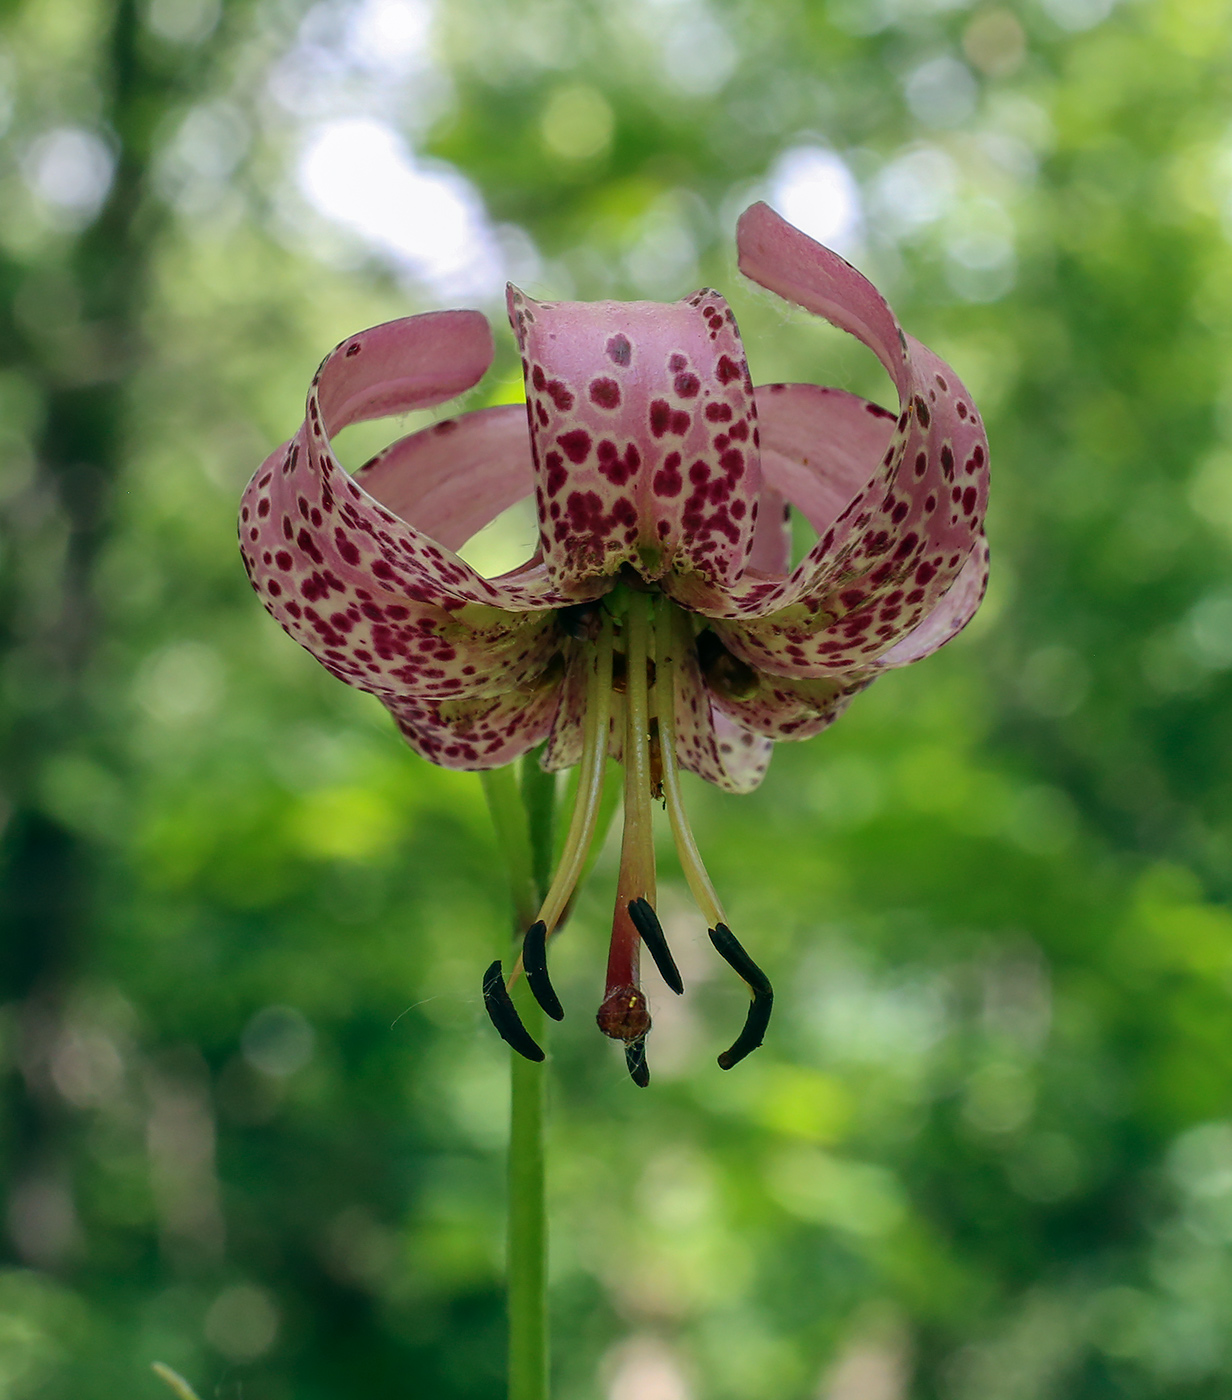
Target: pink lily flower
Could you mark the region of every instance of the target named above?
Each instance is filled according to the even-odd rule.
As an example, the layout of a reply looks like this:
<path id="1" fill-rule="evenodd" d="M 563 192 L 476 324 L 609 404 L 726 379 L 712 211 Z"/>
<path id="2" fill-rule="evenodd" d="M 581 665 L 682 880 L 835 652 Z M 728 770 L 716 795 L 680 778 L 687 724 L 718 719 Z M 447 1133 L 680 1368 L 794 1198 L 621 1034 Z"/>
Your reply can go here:
<path id="1" fill-rule="evenodd" d="M 672 990 L 684 990 L 656 916 L 652 800 L 664 799 L 684 873 L 717 947 L 752 993 L 745 1029 L 718 1062 L 727 1069 L 761 1044 L 773 1000 L 769 981 L 736 940 L 696 849 L 680 796 L 681 767 L 731 792 L 749 792 L 763 778 L 773 742 L 818 734 L 880 673 L 927 657 L 968 623 L 985 593 L 988 450 L 981 420 L 955 371 L 901 329 L 876 289 L 845 261 L 757 203 L 738 224 L 739 267 L 750 279 L 852 333 L 877 354 L 898 390 L 898 413 L 839 390 L 804 384 L 751 385 L 737 325 L 722 296 L 706 288 L 673 304 L 537 302 L 511 286 L 507 305 L 524 366 L 527 403 L 470 412 L 402 438 L 350 476 L 331 453 L 330 435 L 358 421 L 435 406 L 473 387 L 494 354 L 488 321 L 477 311 L 430 312 L 377 326 L 339 344 L 315 375 L 300 431 L 266 460 L 244 494 L 239 531 L 245 566 L 268 611 L 336 677 L 379 697 L 418 753 L 447 768 L 482 769 L 506 764 L 546 740 L 542 762 L 549 771 L 581 764 L 578 793 L 558 872 L 524 944 L 521 967 L 548 1014 L 563 1015 L 548 977 L 545 946 L 566 910 L 594 837 L 607 755 L 624 761 L 624 838 L 600 1029 L 623 1043 L 635 1082 L 648 1082 L 644 1044 L 651 1023 L 638 969 L 643 942 Z M 539 548 L 521 568 L 484 579 L 455 552 L 480 528 L 532 492 L 538 506 Z M 514 1011 L 499 962 L 485 976 L 485 1001 L 501 1035 L 528 1057 L 543 1058 Z M 796 568 L 789 567 L 789 515 L 794 506 L 819 538 Z"/>

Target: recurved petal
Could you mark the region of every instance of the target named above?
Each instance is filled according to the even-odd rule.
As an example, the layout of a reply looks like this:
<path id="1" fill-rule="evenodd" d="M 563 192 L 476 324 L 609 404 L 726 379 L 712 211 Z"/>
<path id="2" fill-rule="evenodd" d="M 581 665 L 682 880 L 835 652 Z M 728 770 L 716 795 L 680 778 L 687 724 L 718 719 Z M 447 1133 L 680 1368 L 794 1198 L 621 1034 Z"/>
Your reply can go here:
<path id="1" fill-rule="evenodd" d="M 712 684 L 711 691 L 715 706 L 744 729 L 774 741 L 807 739 L 823 731 L 843 713 L 853 697 L 870 684 L 873 677 L 867 674 L 835 674 L 814 678 L 799 679 L 756 673 L 756 683 L 741 687 L 738 692 L 719 684 Z"/>
<path id="2" fill-rule="evenodd" d="M 559 704 L 554 716 L 548 741 L 540 761 L 546 771 L 555 772 L 572 766 L 581 760 L 583 751 L 583 733 L 590 666 L 585 650 L 570 644 L 566 657 L 566 675 L 561 687 Z"/>
<path id="3" fill-rule="evenodd" d="M 705 780 L 729 792 L 746 793 L 755 789 L 763 779 L 772 755 L 772 741 L 752 733 L 717 709 L 701 672 L 696 653 L 691 651 L 679 664 L 675 706 L 676 756 L 680 765 Z"/>
<path id="4" fill-rule="evenodd" d="M 309 457 L 301 435 L 270 458 L 246 492 L 240 520 L 242 557 L 254 586 L 269 612 L 338 678 L 386 699 L 401 695 L 440 696 L 494 694 L 533 680 L 550 664 L 562 640 L 549 612 L 508 612 L 486 605 L 461 603 L 420 580 L 399 579 L 362 566 L 363 558 L 348 533 L 348 504 L 327 488 L 327 483 L 300 465 Z M 324 501 L 339 522 L 332 537 L 325 527 Z M 288 485 L 297 503 L 293 517 L 280 486 Z M 302 495 L 294 490 L 301 475 L 305 482 Z M 347 494 L 348 479 L 339 482 L 339 491 Z"/>
<path id="5" fill-rule="evenodd" d="M 737 224 L 738 265 L 743 274 L 774 293 L 821 316 L 860 339 L 878 355 L 902 397 L 907 390 L 907 349 L 898 320 L 871 282 L 844 259 L 795 228 L 762 201 L 745 210 Z"/>
<path id="6" fill-rule="evenodd" d="M 719 588 L 695 575 L 673 576 L 664 581 L 664 588 L 685 607 L 714 618 L 754 618 L 784 610 L 819 583 L 827 566 L 835 573 L 840 569 L 843 546 L 854 529 L 853 504 L 863 499 L 878 468 L 883 469 L 896 426 L 893 414 L 875 404 L 840 390 L 805 384 L 772 384 L 756 388 L 764 493 L 771 490 L 802 513 L 820 537 L 820 544 L 788 575 L 785 562 L 776 570 L 754 562 L 744 577 L 731 588 Z"/>
<path id="7" fill-rule="evenodd" d="M 348 338 L 325 358 L 314 380 L 315 397 L 328 434 L 357 422 L 435 406 L 470 389 L 484 376 L 493 358 L 491 328 L 481 312 L 461 310 L 427 313 L 384 323 Z"/>
<path id="8" fill-rule="evenodd" d="M 751 553 L 760 480 L 756 447 L 756 411 L 739 333 L 724 299 L 707 289 L 677 303 L 539 303 L 510 287 L 509 312 L 524 362 L 529 423 L 534 444 L 543 555 L 552 575 L 563 589 L 615 574 L 626 562 L 654 581 L 671 572 L 695 571 L 703 578 L 725 586 L 741 575 Z"/>
<path id="9" fill-rule="evenodd" d="M 783 675 L 804 676 L 866 668 L 915 629 L 948 593 L 981 536 L 987 493 L 987 449 L 983 431 L 968 396 L 950 367 L 911 340 L 913 373 L 921 386 L 898 423 L 870 483 L 859 490 L 786 583 L 755 600 L 743 628 L 728 627 L 723 634 L 731 650 L 753 665 Z M 852 408 L 833 400 L 825 415 L 832 429 Z"/>
<path id="10" fill-rule="evenodd" d="M 474 411 L 401 438 L 360 468 L 354 477 L 367 493 L 425 536 L 449 550 L 457 550 L 506 509 L 531 496 L 535 487 L 524 406 L 515 404 Z"/>
<path id="11" fill-rule="evenodd" d="M 789 567 L 792 540 L 791 509 L 783 494 L 764 482 L 758 501 L 758 514 L 748 568 L 750 572 L 772 577 L 783 576 Z"/>
<path id="12" fill-rule="evenodd" d="M 559 677 L 555 683 L 545 683 L 533 690 L 521 688 L 498 695 L 466 697 L 453 700 L 391 699 L 384 700 L 409 744 L 429 761 L 447 768 L 474 770 L 501 766 L 513 761 L 542 741 L 548 733 L 559 701 Z"/>
<path id="13" fill-rule="evenodd" d="M 337 676 L 383 696 L 489 694 L 534 681 L 549 663 L 559 644 L 547 589 L 485 581 L 453 554 L 378 502 L 340 467 L 329 448 L 328 432 L 365 414 L 421 407 L 457 393 L 482 372 L 488 327 L 478 313 L 444 313 L 411 318 L 350 338 L 326 360 L 309 396 L 307 420 L 293 440 L 268 458 L 247 488 L 241 510 L 241 547 L 252 582 L 275 617 Z M 406 482 L 404 503 L 414 508 L 413 482 Z M 440 354 L 428 353 L 440 337 Z"/>
<path id="14" fill-rule="evenodd" d="M 806 676 L 865 669 L 920 624 L 949 591 L 980 536 L 987 494 L 988 447 L 980 419 L 955 372 L 919 342 L 901 334 L 876 292 L 847 264 L 760 206 L 742 221 L 742 265 L 751 276 L 853 330 L 880 354 L 900 385 L 901 413 L 894 423 L 879 409 L 845 395 L 783 391 L 777 424 L 765 423 L 766 441 L 776 435 L 767 479 L 790 499 L 797 499 L 825 530 L 815 547 L 787 580 L 747 579 L 726 598 L 699 590 L 683 601 L 714 618 L 747 618 L 745 627 L 723 629 L 729 649 L 753 666 L 782 675 Z M 775 416 L 773 392 L 763 405 L 768 420 Z M 835 515 L 836 500 L 854 487 L 854 493 Z"/>
<path id="15" fill-rule="evenodd" d="M 712 705 L 711 722 L 719 767 L 717 776 L 707 779 L 725 790 L 738 794 L 746 794 L 755 790 L 765 777 L 773 754 L 773 742 L 769 739 L 749 731 Z M 703 771 L 698 776 L 708 777 Z"/>
<path id="16" fill-rule="evenodd" d="M 895 428 L 895 414 L 879 405 L 839 389 L 814 385 L 780 383 L 760 386 L 755 390 L 760 424 L 763 475 L 766 482 L 802 513 L 821 540 L 851 501 L 869 483 L 890 444 Z"/>
<path id="17" fill-rule="evenodd" d="M 949 590 L 921 623 L 878 658 L 874 665 L 878 670 L 904 666 L 930 655 L 960 632 L 972 618 L 982 602 L 987 588 L 989 572 L 989 552 L 987 542 L 981 535 Z"/>

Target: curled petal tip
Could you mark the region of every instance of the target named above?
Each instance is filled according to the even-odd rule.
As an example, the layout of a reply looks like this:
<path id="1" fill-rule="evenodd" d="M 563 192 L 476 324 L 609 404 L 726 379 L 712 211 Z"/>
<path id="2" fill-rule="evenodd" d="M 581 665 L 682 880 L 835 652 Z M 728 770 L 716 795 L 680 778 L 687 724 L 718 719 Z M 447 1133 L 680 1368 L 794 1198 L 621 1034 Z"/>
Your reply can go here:
<path id="1" fill-rule="evenodd" d="M 897 319 L 874 285 L 847 261 L 797 228 L 761 201 L 746 209 L 737 224 L 738 266 L 745 276 L 789 301 L 823 317 L 857 337 L 878 355 L 902 396 L 907 382 L 905 341 Z"/>

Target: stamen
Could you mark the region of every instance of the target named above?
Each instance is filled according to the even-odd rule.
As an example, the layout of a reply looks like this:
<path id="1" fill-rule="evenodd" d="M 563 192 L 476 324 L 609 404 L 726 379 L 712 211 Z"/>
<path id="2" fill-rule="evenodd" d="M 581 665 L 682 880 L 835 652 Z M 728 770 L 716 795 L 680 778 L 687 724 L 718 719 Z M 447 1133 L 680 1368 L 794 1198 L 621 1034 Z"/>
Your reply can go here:
<path id="1" fill-rule="evenodd" d="M 664 609 L 656 629 L 657 658 L 656 701 L 662 788 L 680 864 L 693 897 L 711 927 L 723 923 L 725 914 L 703 863 L 688 822 L 680 789 L 676 749 L 675 705 L 677 675 L 684 649 L 692 640 L 686 637 L 687 621 L 679 609 L 669 606 Z"/>
<path id="2" fill-rule="evenodd" d="M 650 1080 L 650 1072 L 645 1053 L 645 1038 L 625 1045 L 626 1062 L 629 1073 L 634 1083 L 640 1087 L 648 1087 Z"/>
<path id="3" fill-rule="evenodd" d="M 604 780 L 609 748 L 613 645 L 613 623 L 605 609 L 594 610 L 588 606 L 584 615 L 585 633 L 594 635 L 594 645 L 587 659 L 588 670 L 583 731 L 583 747 L 573 811 L 561 858 L 538 920 L 528 929 L 520 956 L 510 979 L 511 983 L 525 970 L 531 990 L 543 1010 L 555 1020 L 563 1019 L 563 1009 L 548 977 L 545 942 L 565 912 L 586 864 L 600 816 Z M 575 621 L 581 627 L 581 615 L 565 619 L 566 631 Z"/>
<path id="4" fill-rule="evenodd" d="M 598 821 L 608 752 L 611 709 L 613 646 L 613 623 L 606 610 L 600 609 L 598 636 L 589 658 L 582 756 L 579 767 L 579 782 L 570 824 L 557 870 L 540 912 L 540 920 L 545 926 L 545 938 L 553 931 L 569 901 L 585 866 Z"/>
<path id="5" fill-rule="evenodd" d="M 547 1015 L 557 1021 L 564 1020 L 564 1010 L 550 981 L 546 957 L 546 924 L 538 919 L 526 932 L 523 943 L 522 960 L 529 987 L 537 1002 Z"/>
<path id="6" fill-rule="evenodd" d="M 773 1006 L 773 990 L 767 977 L 748 955 L 725 922 L 724 912 L 699 854 L 683 807 L 675 748 L 675 676 L 686 647 L 692 644 L 684 615 L 674 608 L 667 608 L 661 618 L 656 633 L 658 664 L 656 702 L 664 794 L 681 866 L 692 893 L 709 924 L 709 937 L 719 953 L 748 985 L 752 999 L 744 1027 L 732 1046 L 717 1058 L 721 1068 L 730 1069 L 763 1043 Z"/>
<path id="7" fill-rule="evenodd" d="M 726 924 L 721 922 L 708 931 L 714 947 L 750 988 L 752 999 L 743 1029 L 730 1048 L 717 1057 L 720 1068 L 729 1069 L 762 1045 L 773 1007 L 773 989 L 766 975 L 753 961 Z"/>
<path id="8" fill-rule="evenodd" d="M 483 994 L 486 1009 L 491 1020 L 501 1037 L 516 1051 L 532 1062 L 542 1062 L 545 1058 L 544 1052 L 529 1034 L 521 1020 L 506 987 L 502 973 L 501 961 L 498 959 L 491 964 L 485 973 L 483 981 Z"/>
<path id="9" fill-rule="evenodd" d="M 683 994 L 684 988 L 681 976 L 672 956 L 660 923 L 652 906 L 644 899 L 634 899 L 629 906 L 629 915 L 651 954 L 664 981 L 677 995 Z"/>
<path id="10" fill-rule="evenodd" d="M 653 906 L 655 883 L 650 762 L 649 671 L 654 599 L 648 593 L 629 590 L 625 620 L 626 673 L 624 759 L 624 823 L 620 871 L 606 979 L 605 998 L 597 1019 L 602 1030 L 608 1035 L 631 1043 L 643 1037 L 650 1028 L 650 1018 L 639 985 L 641 936 L 630 912 L 631 902 L 641 900 Z"/>

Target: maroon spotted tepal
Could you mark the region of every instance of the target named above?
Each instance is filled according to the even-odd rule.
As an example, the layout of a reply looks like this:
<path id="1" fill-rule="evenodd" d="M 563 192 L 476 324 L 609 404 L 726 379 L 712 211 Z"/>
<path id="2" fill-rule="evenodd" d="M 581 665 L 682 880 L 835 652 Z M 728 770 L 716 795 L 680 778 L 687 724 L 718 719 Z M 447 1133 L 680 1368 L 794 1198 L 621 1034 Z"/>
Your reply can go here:
<path id="1" fill-rule="evenodd" d="M 595 835 L 607 755 L 625 764 L 622 859 L 600 1028 L 624 1043 L 631 1075 L 645 1084 L 649 1013 L 638 975 L 642 943 L 673 991 L 683 986 L 656 917 L 652 800 L 664 799 L 684 871 L 718 951 L 749 984 L 747 1025 L 719 1063 L 728 1068 L 761 1043 L 773 999 L 768 980 L 733 935 L 695 846 L 680 799 L 681 767 L 733 793 L 751 790 L 764 776 L 773 740 L 804 739 L 824 729 L 881 672 L 928 656 L 968 623 L 985 592 L 988 449 L 981 420 L 955 371 L 902 330 L 876 289 L 850 265 L 757 203 L 738 223 L 739 268 L 751 279 L 855 335 L 878 355 L 899 392 L 897 414 L 840 390 L 803 384 L 751 385 L 737 325 L 722 296 L 707 288 L 672 304 L 538 302 L 511 287 L 508 308 L 524 366 L 527 404 L 473 411 L 402 438 L 352 476 L 332 456 L 330 436 L 353 422 L 434 407 L 475 386 L 492 362 L 491 329 L 477 311 L 429 313 L 378 326 L 346 340 L 324 361 L 308 395 L 306 422 L 259 470 L 243 497 L 240 532 L 245 565 L 269 612 L 337 677 L 379 697 L 416 751 L 441 766 L 477 770 L 505 764 L 539 744 L 546 769 L 582 766 L 560 867 L 517 966 L 549 1015 L 563 1014 L 547 973 L 546 943 L 562 919 Z M 456 551 L 504 509 L 534 494 L 540 545 L 522 568 L 484 579 Z M 531 1059 L 542 1054 L 516 1016 L 499 963 L 485 977 L 485 1002 L 502 1036 Z M 817 543 L 794 569 L 788 561 L 793 508 L 817 531 Z"/>

